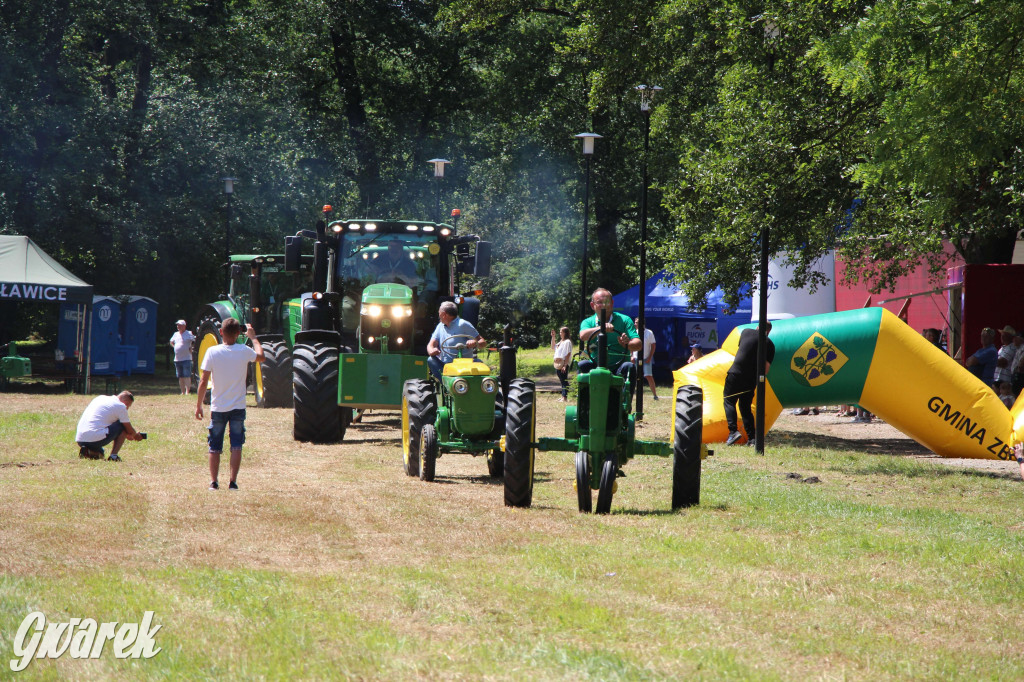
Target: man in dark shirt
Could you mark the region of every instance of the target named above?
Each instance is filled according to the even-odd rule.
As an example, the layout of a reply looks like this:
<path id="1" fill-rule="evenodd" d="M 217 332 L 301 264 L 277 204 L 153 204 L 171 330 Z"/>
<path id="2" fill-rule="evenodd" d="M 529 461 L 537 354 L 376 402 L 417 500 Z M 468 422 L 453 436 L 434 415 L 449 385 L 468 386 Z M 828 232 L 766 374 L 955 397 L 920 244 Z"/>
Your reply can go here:
<path id="1" fill-rule="evenodd" d="M 757 358 L 758 332 L 757 328 L 749 328 L 742 331 L 734 361 L 727 373 L 724 388 L 724 407 L 729 433 L 726 443 L 731 445 L 737 442 L 742 436 L 737 427 L 736 407 L 738 403 L 749 444 L 753 444 L 753 436 L 755 432 L 755 419 L 751 409 L 758 378 Z M 765 375 L 774 358 L 775 347 L 772 341 L 767 339 Z M 766 321 L 766 335 L 770 333 L 772 327 L 771 323 Z"/>

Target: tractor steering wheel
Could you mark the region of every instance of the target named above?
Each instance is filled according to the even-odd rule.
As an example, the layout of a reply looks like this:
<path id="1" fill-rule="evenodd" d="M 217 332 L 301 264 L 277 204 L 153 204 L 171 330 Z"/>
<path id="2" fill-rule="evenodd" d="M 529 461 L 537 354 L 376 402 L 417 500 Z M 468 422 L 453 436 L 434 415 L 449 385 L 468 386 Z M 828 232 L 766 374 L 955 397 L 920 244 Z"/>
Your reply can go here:
<path id="1" fill-rule="evenodd" d="M 477 337 L 465 334 L 457 334 L 447 337 L 440 345 L 440 349 L 443 353 L 446 351 L 457 357 L 462 357 L 462 351 L 467 349 L 467 345 L 459 340 L 464 339 L 473 339 Z"/>

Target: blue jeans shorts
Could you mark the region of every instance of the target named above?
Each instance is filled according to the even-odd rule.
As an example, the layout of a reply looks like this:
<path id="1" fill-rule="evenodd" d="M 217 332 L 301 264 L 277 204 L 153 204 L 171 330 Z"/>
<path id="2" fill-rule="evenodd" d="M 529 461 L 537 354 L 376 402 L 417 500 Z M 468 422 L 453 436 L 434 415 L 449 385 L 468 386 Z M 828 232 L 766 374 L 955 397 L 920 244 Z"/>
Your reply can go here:
<path id="1" fill-rule="evenodd" d="M 192 360 L 187 360 L 179 361 L 175 360 L 174 363 L 176 374 L 176 378 L 190 378 L 192 374 Z"/>
<path id="2" fill-rule="evenodd" d="M 238 409 L 225 412 L 212 412 L 208 438 L 209 452 L 214 453 L 222 453 L 225 431 L 229 426 L 229 441 L 231 449 L 240 449 L 245 441 L 245 430 L 244 423 L 246 416 L 246 409 Z"/>

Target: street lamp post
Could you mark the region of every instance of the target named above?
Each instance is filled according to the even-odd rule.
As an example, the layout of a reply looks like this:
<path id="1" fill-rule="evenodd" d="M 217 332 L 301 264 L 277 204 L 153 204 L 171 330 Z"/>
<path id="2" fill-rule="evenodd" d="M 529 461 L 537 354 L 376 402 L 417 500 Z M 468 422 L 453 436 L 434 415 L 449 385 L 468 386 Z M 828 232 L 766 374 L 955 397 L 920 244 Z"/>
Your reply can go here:
<path id="1" fill-rule="evenodd" d="M 597 133 L 587 133 L 576 134 L 575 137 L 581 139 L 583 144 L 582 152 L 585 159 L 585 191 L 582 246 L 582 276 L 580 310 L 580 319 L 587 317 L 586 310 L 587 299 L 588 240 L 589 203 L 590 183 L 590 160 L 594 152 L 594 140 L 603 137 Z"/>
<path id="2" fill-rule="evenodd" d="M 766 371 L 767 355 L 767 330 L 768 316 L 767 309 L 768 287 L 768 265 L 769 259 L 770 217 L 766 216 L 762 224 L 760 239 L 759 293 L 757 368 L 758 376 L 756 389 L 755 448 L 757 454 L 764 456 L 765 432 Z M 780 34 L 778 27 L 772 20 L 766 19 L 764 25 L 764 36 L 770 46 L 768 56 L 769 75 L 773 72 L 774 60 L 773 43 Z"/>
<path id="3" fill-rule="evenodd" d="M 452 162 L 442 158 L 434 158 L 427 162 L 434 165 L 434 176 L 437 187 L 436 192 L 435 222 L 441 222 L 441 182 L 443 179 L 446 165 Z"/>
<path id="4" fill-rule="evenodd" d="M 635 88 L 640 96 L 640 107 L 644 122 L 644 148 L 642 162 L 642 188 L 640 217 L 641 221 L 639 306 L 638 316 L 639 324 L 637 331 L 641 341 L 640 361 L 638 371 L 635 421 L 639 422 L 643 420 L 644 385 L 645 381 L 644 373 L 645 331 L 646 243 L 647 235 L 647 204 L 649 184 L 648 175 L 648 163 L 651 108 L 655 94 L 663 89 L 658 86 L 639 85 Z"/>
<path id="5" fill-rule="evenodd" d="M 223 191 L 227 199 L 225 233 L 225 263 L 229 260 L 231 252 L 231 220 L 232 200 L 234 188 L 234 184 L 238 180 L 233 177 L 225 177 L 221 179 L 224 183 L 224 187 Z"/>

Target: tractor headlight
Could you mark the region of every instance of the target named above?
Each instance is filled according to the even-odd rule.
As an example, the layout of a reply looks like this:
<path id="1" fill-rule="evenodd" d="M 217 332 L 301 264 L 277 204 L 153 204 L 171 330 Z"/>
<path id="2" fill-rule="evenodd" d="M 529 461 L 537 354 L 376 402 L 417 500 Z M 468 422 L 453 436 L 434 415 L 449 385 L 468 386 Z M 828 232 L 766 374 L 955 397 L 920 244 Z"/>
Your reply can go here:
<path id="1" fill-rule="evenodd" d="M 391 307 L 391 316 L 396 319 L 404 316 L 405 312 L 403 306 L 399 305 L 396 305 Z"/>
<path id="2" fill-rule="evenodd" d="M 371 317 L 380 317 L 382 313 L 382 308 L 378 305 L 370 305 L 367 309 L 367 314 Z"/>
<path id="3" fill-rule="evenodd" d="M 468 392 L 469 388 L 468 382 L 464 379 L 459 378 L 452 385 L 452 389 L 455 393 L 459 395 L 463 395 Z"/>
<path id="4" fill-rule="evenodd" d="M 482 391 L 486 394 L 490 394 L 494 393 L 497 389 L 497 382 L 492 378 L 486 378 L 481 382 L 481 387 Z"/>

